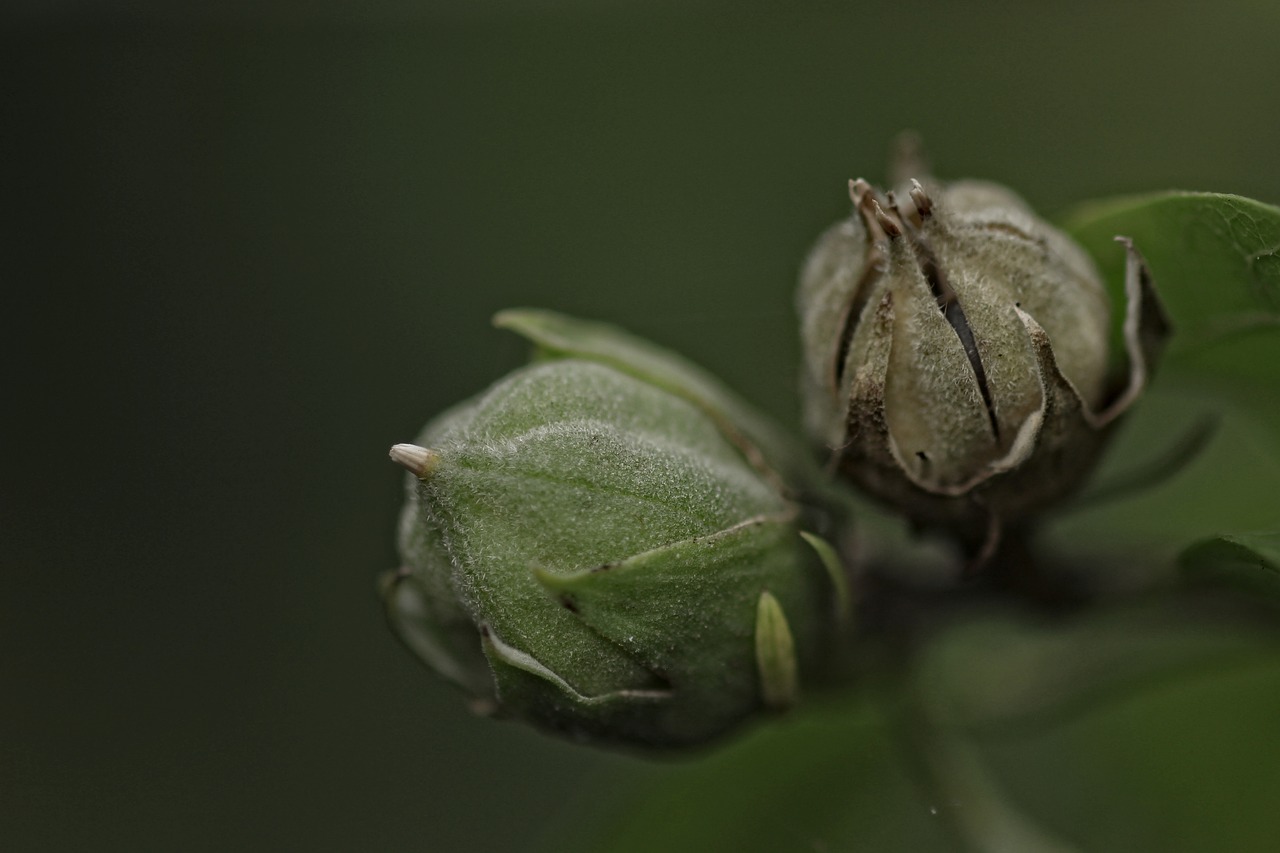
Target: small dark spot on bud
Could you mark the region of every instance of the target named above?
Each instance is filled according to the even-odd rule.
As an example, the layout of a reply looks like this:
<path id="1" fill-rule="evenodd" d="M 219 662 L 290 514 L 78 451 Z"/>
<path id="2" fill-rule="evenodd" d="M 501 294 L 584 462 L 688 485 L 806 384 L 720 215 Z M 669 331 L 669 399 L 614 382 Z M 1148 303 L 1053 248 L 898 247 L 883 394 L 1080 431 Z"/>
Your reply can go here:
<path id="1" fill-rule="evenodd" d="M 929 458 L 927 454 L 923 451 L 917 451 L 915 455 L 923 462 L 928 462 Z"/>
<path id="2" fill-rule="evenodd" d="M 579 613 L 578 607 L 572 597 L 566 594 L 567 595 L 561 595 L 559 600 L 562 606 L 566 609 L 575 614 Z"/>

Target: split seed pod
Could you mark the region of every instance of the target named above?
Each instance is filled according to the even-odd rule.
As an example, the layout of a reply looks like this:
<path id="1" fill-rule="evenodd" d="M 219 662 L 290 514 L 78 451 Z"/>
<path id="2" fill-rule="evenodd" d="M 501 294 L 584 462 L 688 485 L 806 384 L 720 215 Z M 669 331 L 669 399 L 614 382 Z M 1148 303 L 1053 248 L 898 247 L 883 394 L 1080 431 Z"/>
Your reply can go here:
<path id="1" fill-rule="evenodd" d="M 1170 328 L 1144 263 L 1131 241 L 1118 237 L 1128 253 L 1125 334 L 1129 376 L 1115 380 L 1108 371 L 1109 306 L 1106 291 L 1088 255 L 1068 237 L 1036 216 L 1019 197 L 999 185 L 970 181 L 943 184 L 927 178 L 905 182 L 883 197 L 863 180 L 849 182 L 854 215 L 824 233 L 804 265 L 798 297 L 805 357 L 803 384 L 808 432 L 830 450 L 832 468 L 872 495 L 900 509 L 918 524 L 945 528 L 958 537 L 977 563 L 991 555 L 1004 528 L 1022 523 L 1075 489 L 1092 468 L 1111 426 L 1142 392 Z"/>
<path id="2" fill-rule="evenodd" d="M 498 321 L 532 338 L 547 358 L 506 377 L 482 395 L 433 421 L 413 444 L 392 447 L 391 457 L 410 471 L 400 534 L 403 568 L 385 582 L 384 595 L 392 625 L 411 650 L 470 694 L 478 707 L 581 739 L 653 747 L 688 745 L 713 738 L 760 709 L 785 707 L 795 700 L 800 675 L 821 649 L 837 605 L 820 553 L 801 537 L 799 515 L 786 490 L 787 455 L 770 428 L 696 368 L 615 330 L 542 312 L 506 312 Z"/>

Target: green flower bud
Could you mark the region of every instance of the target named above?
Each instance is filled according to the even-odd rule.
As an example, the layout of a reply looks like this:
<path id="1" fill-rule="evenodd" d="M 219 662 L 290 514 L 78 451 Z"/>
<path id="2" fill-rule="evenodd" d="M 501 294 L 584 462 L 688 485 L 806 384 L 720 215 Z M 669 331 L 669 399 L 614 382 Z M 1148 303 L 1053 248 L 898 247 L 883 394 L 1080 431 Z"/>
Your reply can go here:
<path id="1" fill-rule="evenodd" d="M 499 321 L 527 333 L 552 357 L 518 371 L 429 425 L 414 445 L 396 445 L 391 457 L 410 470 L 400 545 L 404 566 L 383 589 L 392 625 L 411 649 L 485 708 L 581 739 L 651 746 L 690 745 L 721 734 L 759 708 L 788 706 L 796 697 L 799 671 L 815 659 L 837 603 L 816 551 L 800 535 L 797 508 L 779 486 L 782 478 L 757 440 L 762 421 L 740 425 L 730 415 L 742 405 L 708 379 L 665 353 L 606 328 L 537 312 L 503 314 Z"/>
<path id="2" fill-rule="evenodd" d="M 1037 217 L 1020 198 L 1001 186 L 977 182 L 909 181 L 883 197 L 862 180 L 849 182 L 855 214 L 822 235 L 803 268 L 798 298 L 805 357 L 803 385 L 807 426 L 812 436 L 830 449 L 834 468 L 865 490 L 902 510 L 919 523 L 947 527 L 980 552 L 991 552 L 1003 526 L 1018 523 L 1072 491 L 1090 470 L 1110 426 L 1141 392 L 1169 328 L 1142 260 L 1129 242 L 1127 344 L 1131 375 L 1120 388 L 1108 372 L 1109 305 L 1105 289 L 1089 257 L 1064 234 Z"/>

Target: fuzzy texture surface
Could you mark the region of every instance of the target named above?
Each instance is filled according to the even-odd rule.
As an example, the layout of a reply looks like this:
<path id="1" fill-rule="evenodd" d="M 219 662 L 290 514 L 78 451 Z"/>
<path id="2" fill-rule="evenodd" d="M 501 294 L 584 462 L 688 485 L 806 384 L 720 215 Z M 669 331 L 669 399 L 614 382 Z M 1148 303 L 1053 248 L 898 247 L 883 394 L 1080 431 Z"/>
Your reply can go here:
<path id="1" fill-rule="evenodd" d="M 409 478 L 410 492 L 400 536 L 407 580 L 398 585 L 391 618 L 419 642 L 407 642 L 429 664 L 499 711 L 578 738 L 654 746 L 672 746 L 706 741 L 768 704 L 758 660 L 759 601 L 768 594 L 778 617 L 767 626 L 777 636 L 779 620 L 792 628 L 797 657 L 812 658 L 832 612 L 831 583 L 812 548 L 800 536 L 796 510 L 773 483 L 772 466 L 745 434 L 709 412 L 732 412 L 735 401 L 701 395 L 696 376 L 684 377 L 677 362 L 629 364 L 630 373 L 562 350 L 566 356 L 532 364 L 429 425 L 418 438 L 436 455 L 428 475 Z M 599 352 L 608 328 L 585 324 Z M 604 349 L 614 361 L 626 341 Z M 770 674 L 785 664 L 772 660 Z"/>

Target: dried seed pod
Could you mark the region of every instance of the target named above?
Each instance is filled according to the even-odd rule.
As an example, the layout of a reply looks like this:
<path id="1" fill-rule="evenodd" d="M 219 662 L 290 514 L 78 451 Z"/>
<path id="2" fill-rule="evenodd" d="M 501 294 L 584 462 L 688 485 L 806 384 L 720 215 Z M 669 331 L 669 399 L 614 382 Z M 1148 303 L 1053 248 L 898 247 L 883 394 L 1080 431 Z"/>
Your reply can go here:
<path id="1" fill-rule="evenodd" d="M 1110 426 L 1141 392 L 1170 328 L 1141 258 L 1130 242 L 1121 238 L 1129 254 L 1125 333 L 1131 372 L 1117 384 L 1108 374 L 1109 305 L 1105 289 L 1089 257 L 1064 234 L 1037 217 L 1019 197 L 999 185 L 973 181 L 944 184 L 922 177 L 911 179 L 883 198 L 863 180 L 849 182 L 854 214 L 822 235 L 803 268 L 798 298 L 805 355 L 803 386 L 808 431 L 831 453 L 831 465 L 845 477 L 923 525 L 944 527 L 960 538 L 976 561 L 989 556 L 1005 526 L 1019 524 L 1073 490 L 1091 469 Z"/>

